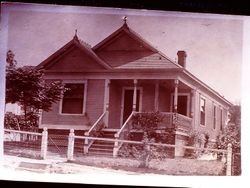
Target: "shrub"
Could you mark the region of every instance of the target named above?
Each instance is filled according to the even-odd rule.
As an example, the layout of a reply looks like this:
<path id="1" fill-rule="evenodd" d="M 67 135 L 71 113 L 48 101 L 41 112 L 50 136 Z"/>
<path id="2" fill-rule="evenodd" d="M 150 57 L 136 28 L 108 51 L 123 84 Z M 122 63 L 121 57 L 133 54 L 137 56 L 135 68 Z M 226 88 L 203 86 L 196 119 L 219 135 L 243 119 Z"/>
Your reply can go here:
<path id="1" fill-rule="evenodd" d="M 4 121 L 4 127 L 8 129 L 21 130 L 37 131 L 38 127 L 38 119 L 39 119 L 38 115 L 31 113 L 26 114 L 26 118 L 25 119 L 24 115 L 16 115 L 10 112 L 9 112 L 5 114 Z"/>
<path id="2" fill-rule="evenodd" d="M 197 131 L 192 131 L 194 132 L 191 132 L 189 137 L 188 139 L 187 146 L 191 146 L 199 148 L 206 148 L 208 147 L 209 139 L 209 134 L 205 132 L 202 133 Z M 196 149 L 186 149 L 185 151 L 185 155 L 186 157 L 195 158 L 199 157 L 204 151 Z"/>

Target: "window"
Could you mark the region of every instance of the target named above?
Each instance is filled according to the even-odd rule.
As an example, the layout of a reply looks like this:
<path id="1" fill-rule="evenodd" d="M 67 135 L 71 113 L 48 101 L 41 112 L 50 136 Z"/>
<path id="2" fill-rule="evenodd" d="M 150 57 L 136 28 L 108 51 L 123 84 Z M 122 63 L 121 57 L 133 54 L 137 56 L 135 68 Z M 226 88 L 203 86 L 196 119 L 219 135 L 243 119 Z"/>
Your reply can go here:
<path id="1" fill-rule="evenodd" d="M 216 106 L 213 106 L 213 129 L 216 129 Z"/>
<path id="2" fill-rule="evenodd" d="M 220 109 L 220 129 L 222 132 L 223 128 L 223 109 Z"/>
<path id="3" fill-rule="evenodd" d="M 84 95 L 84 84 L 73 84 L 67 83 L 69 84 L 65 84 L 66 91 L 64 93 L 62 101 L 62 110 L 61 112 L 65 114 L 83 114 Z"/>
<path id="4" fill-rule="evenodd" d="M 201 98 L 200 99 L 200 123 L 201 125 L 205 125 L 205 99 Z"/>
<path id="5" fill-rule="evenodd" d="M 185 116 L 189 116 L 190 112 L 188 111 L 190 111 L 189 107 L 190 103 L 190 95 L 187 93 L 178 93 L 178 98 L 177 113 L 181 114 Z M 172 112 L 174 112 L 174 94 L 170 95 L 172 96 L 171 107 L 172 105 Z"/>

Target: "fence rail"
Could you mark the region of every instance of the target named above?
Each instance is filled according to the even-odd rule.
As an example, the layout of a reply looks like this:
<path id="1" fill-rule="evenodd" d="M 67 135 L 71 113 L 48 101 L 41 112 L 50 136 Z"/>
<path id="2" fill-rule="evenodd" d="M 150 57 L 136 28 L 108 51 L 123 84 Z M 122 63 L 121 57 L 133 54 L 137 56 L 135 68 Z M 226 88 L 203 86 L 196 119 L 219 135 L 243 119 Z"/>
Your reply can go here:
<path id="1" fill-rule="evenodd" d="M 63 146 L 65 151 L 64 152 L 66 155 L 68 160 L 73 160 L 76 154 L 75 150 L 79 151 L 83 155 L 83 144 L 86 139 L 93 141 L 97 140 L 100 141 L 104 141 L 113 143 L 122 144 L 130 144 L 142 146 L 146 145 L 150 147 L 155 146 L 166 148 L 181 148 L 193 150 L 197 151 L 201 151 L 214 152 L 226 155 L 226 175 L 232 175 L 233 167 L 235 160 L 234 161 L 236 153 L 233 157 L 232 154 L 232 146 L 233 145 L 229 144 L 227 149 L 200 148 L 189 146 L 184 146 L 176 145 L 161 143 L 146 143 L 142 141 L 135 141 L 116 138 L 105 138 L 90 136 L 78 136 L 74 134 L 74 130 L 71 128 L 69 135 L 61 135 L 64 141 Z M 10 134 L 10 133 L 14 134 L 34 136 L 32 141 L 27 138 L 27 140 L 20 140 L 16 141 L 10 140 L 4 142 L 5 149 L 12 149 L 12 147 L 17 147 L 22 150 L 28 147 L 32 152 L 35 151 L 38 153 L 40 158 L 46 159 L 47 155 L 48 147 L 50 146 L 48 132 L 46 128 L 44 128 L 42 133 L 23 131 L 5 129 L 4 132 Z M 31 148 L 31 144 L 36 144 L 35 148 Z M 15 145 L 9 145 L 13 143 Z M 167 152 L 168 150 L 163 149 Z M 61 152 L 59 151 L 53 151 L 56 152 Z M 34 142 L 34 137 L 36 139 Z"/>
<path id="2" fill-rule="evenodd" d="M 4 129 L 5 134 L 4 135 L 4 152 L 9 154 L 18 155 L 18 156 L 23 155 L 30 157 L 34 157 L 36 158 L 38 157 L 44 159 L 46 158 L 47 148 L 47 138 L 48 140 L 47 134 L 47 130 L 45 127 L 42 133 L 25 131 L 14 130 L 8 129 Z"/>

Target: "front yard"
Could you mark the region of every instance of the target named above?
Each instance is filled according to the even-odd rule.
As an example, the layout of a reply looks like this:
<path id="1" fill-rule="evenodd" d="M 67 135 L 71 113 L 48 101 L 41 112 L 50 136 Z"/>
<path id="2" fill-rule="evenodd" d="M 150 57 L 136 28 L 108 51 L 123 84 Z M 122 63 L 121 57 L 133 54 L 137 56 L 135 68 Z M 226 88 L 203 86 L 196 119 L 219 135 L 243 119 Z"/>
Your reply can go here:
<path id="1" fill-rule="evenodd" d="M 211 161 L 191 159 L 179 158 L 172 159 L 156 160 L 155 159 L 151 160 L 149 164 L 149 168 L 142 168 L 138 167 L 139 165 L 139 161 L 134 159 L 124 158 L 117 158 L 97 156 L 84 156 L 80 157 L 75 157 L 73 163 L 85 165 L 118 170 L 124 170 L 129 172 L 142 173 L 151 173 L 169 175 L 225 175 L 224 168 L 225 166 L 223 162 L 219 161 Z"/>
<path id="2" fill-rule="evenodd" d="M 95 167 L 104 169 L 109 170 L 120 170 L 127 171 L 127 173 L 137 173 L 141 174 L 150 173 L 168 175 L 225 175 L 225 163 L 220 161 L 212 160 L 214 161 L 192 159 L 182 158 L 167 158 L 160 160 L 152 159 L 149 163 L 149 168 L 139 168 L 140 161 L 132 158 L 123 158 L 119 157 L 117 158 L 101 156 L 92 156 L 84 155 L 80 153 L 75 153 L 73 161 L 66 162 L 66 153 L 58 153 L 53 150 L 49 150 L 47 154 L 49 159 L 55 159 L 59 157 L 64 161 L 59 163 L 54 163 L 47 168 L 46 172 L 52 173 L 79 173 L 82 171 L 74 170 L 75 166 L 79 166 L 79 169 L 84 166 Z M 7 158 L 15 157 L 17 158 L 24 158 L 27 160 L 35 160 L 41 163 L 46 163 L 47 160 L 40 160 L 40 151 L 39 149 L 20 147 L 7 147 L 7 144 L 5 144 L 5 153 Z"/>

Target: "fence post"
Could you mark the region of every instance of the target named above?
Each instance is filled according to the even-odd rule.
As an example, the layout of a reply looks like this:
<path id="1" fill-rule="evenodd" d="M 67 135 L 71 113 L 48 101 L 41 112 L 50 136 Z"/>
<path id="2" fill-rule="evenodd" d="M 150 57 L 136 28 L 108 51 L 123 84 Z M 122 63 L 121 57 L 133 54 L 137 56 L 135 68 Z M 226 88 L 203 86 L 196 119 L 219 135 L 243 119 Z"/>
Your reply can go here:
<path id="1" fill-rule="evenodd" d="M 44 127 L 43 130 L 42 134 L 41 149 L 41 157 L 42 159 L 46 159 L 47 155 L 47 151 L 48 139 L 48 131 L 46 127 Z"/>
<path id="2" fill-rule="evenodd" d="M 231 176 L 232 174 L 231 170 L 232 168 L 232 145 L 233 144 L 229 143 L 227 149 L 227 157 L 226 170 L 226 174 L 227 176 Z"/>
<path id="3" fill-rule="evenodd" d="M 88 138 L 85 138 L 84 141 L 84 154 L 87 154 L 88 152 L 88 148 L 89 142 Z M 88 137 L 90 135 L 88 133 L 84 133 L 86 134 L 84 135 Z"/>
<path id="4" fill-rule="evenodd" d="M 117 141 L 118 137 L 119 136 L 115 134 L 115 138 L 116 140 L 114 144 L 113 153 L 113 157 L 115 157 L 116 158 L 118 154 L 118 143 L 120 142 Z"/>
<path id="5" fill-rule="evenodd" d="M 67 155 L 67 159 L 68 161 L 72 161 L 73 160 L 74 150 L 74 138 L 75 134 L 74 133 L 74 129 L 70 129 L 70 133 L 68 139 L 68 146 Z"/>

